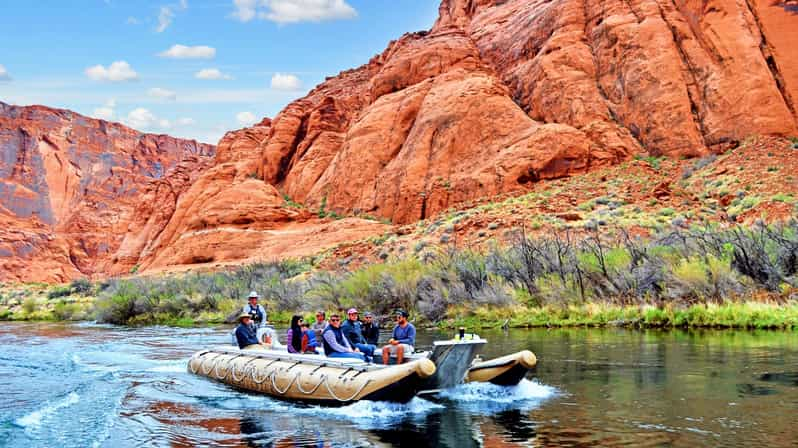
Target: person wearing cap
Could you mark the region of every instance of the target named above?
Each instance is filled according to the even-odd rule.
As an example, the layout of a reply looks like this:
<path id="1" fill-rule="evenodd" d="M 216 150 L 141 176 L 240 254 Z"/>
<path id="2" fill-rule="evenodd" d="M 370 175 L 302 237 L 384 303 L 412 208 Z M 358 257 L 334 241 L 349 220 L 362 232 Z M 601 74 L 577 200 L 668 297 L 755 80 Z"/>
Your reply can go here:
<path id="1" fill-rule="evenodd" d="M 365 339 L 367 344 L 377 345 L 379 340 L 379 333 L 380 329 L 378 324 L 374 318 L 373 314 L 370 312 L 364 312 L 364 322 L 362 326 L 362 334 Z"/>
<path id="2" fill-rule="evenodd" d="M 367 361 L 371 362 L 376 345 L 368 344 L 362 333 L 362 325 L 358 318 L 359 311 L 355 308 L 350 308 L 347 312 L 348 319 L 341 325 L 341 330 L 352 346 L 356 348 L 365 355 Z"/>
<path id="3" fill-rule="evenodd" d="M 353 348 L 341 330 L 341 320 L 339 314 L 332 314 L 329 320 L 329 324 L 322 334 L 322 339 L 325 355 L 331 358 L 353 358 L 365 361 L 364 355 L 359 352 L 357 348 Z"/>
<path id="4" fill-rule="evenodd" d="M 257 338 L 255 329 L 251 321 L 251 315 L 248 313 L 243 313 L 238 316 L 239 325 L 236 327 L 235 333 L 236 340 L 240 349 L 259 349 L 263 348 L 264 344 L 260 343 Z"/>
<path id="5" fill-rule="evenodd" d="M 383 364 L 388 364 L 390 356 L 396 356 L 397 360 L 397 364 L 401 364 L 404 360 L 404 355 L 413 353 L 414 349 L 416 332 L 415 327 L 406 319 L 410 316 L 405 310 L 398 310 L 394 313 L 397 324 L 393 329 L 392 338 L 388 341 L 389 345 L 385 346 L 382 351 Z"/>
<path id="6" fill-rule="evenodd" d="M 257 291 L 251 291 L 248 297 L 248 302 L 243 308 L 242 312 L 250 315 L 252 324 L 257 328 L 264 327 L 267 322 L 267 314 L 263 306 L 257 303 L 259 298 Z"/>

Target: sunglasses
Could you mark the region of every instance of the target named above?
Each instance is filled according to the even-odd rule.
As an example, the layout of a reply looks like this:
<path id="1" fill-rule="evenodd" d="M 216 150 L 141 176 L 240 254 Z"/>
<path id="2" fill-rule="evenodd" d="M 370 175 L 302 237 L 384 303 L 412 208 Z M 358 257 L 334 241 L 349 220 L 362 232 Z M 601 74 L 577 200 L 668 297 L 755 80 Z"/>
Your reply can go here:
<path id="1" fill-rule="evenodd" d="M 337 322 L 341 320 L 338 318 L 333 318 L 329 320 L 332 322 Z"/>

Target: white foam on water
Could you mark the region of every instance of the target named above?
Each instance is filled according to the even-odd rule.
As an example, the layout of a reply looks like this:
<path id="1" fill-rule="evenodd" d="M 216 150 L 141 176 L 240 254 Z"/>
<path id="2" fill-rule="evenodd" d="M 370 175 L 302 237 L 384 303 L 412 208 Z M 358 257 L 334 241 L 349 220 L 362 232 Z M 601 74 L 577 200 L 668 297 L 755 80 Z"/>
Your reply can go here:
<path id="1" fill-rule="evenodd" d="M 183 360 L 178 361 L 170 361 L 161 365 L 154 367 L 146 369 L 147 372 L 172 373 L 182 373 L 186 372 L 186 368 L 187 362 Z"/>
<path id="2" fill-rule="evenodd" d="M 444 406 L 419 398 L 414 398 L 406 404 L 374 401 L 360 401 L 343 407 L 335 408 L 316 406 L 304 408 L 292 408 L 289 412 L 324 418 L 349 421 L 360 427 L 381 427 L 405 420 L 420 417 L 444 408 Z"/>
<path id="3" fill-rule="evenodd" d="M 43 420 L 49 417 L 60 409 L 76 404 L 80 401 L 80 397 L 76 392 L 71 392 L 64 398 L 53 403 L 49 403 L 44 407 L 17 419 L 15 423 L 20 426 L 27 428 L 25 429 L 34 428 L 40 426 Z"/>
<path id="4" fill-rule="evenodd" d="M 478 412 L 489 412 L 503 409 L 516 408 L 526 408 L 535 407 L 542 402 L 555 396 L 559 393 L 557 389 L 551 386 L 545 385 L 533 380 L 523 379 L 517 386 L 500 386 L 489 383 L 468 383 L 443 391 L 438 395 L 442 398 L 457 402 Z"/>

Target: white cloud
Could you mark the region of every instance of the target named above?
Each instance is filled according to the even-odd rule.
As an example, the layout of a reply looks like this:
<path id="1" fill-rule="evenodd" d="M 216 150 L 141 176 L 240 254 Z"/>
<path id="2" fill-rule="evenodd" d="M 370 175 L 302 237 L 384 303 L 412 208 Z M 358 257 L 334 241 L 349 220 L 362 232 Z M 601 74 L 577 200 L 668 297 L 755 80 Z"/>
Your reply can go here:
<path id="1" fill-rule="evenodd" d="M 0 82 L 5 81 L 9 81 L 12 79 L 11 78 L 6 69 L 3 65 L 0 65 Z"/>
<path id="2" fill-rule="evenodd" d="M 125 124 L 135 129 L 140 130 L 163 129 L 167 129 L 171 127 L 171 123 L 167 120 L 159 118 L 146 108 L 136 108 L 128 113 L 127 117 L 122 120 Z"/>
<path id="3" fill-rule="evenodd" d="M 102 106 L 94 109 L 92 116 L 96 118 L 108 121 L 115 120 L 116 99 L 110 99 Z"/>
<path id="4" fill-rule="evenodd" d="M 94 108 L 93 115 L 94 117 L 100 119 L 104 120 L 109 121 L 113 120 L 115 116 L 115 112 L 113 108 L 104 107 Z"/>
<path id="5" fill-rule="evenodd" d="M 179 59 L 211 59 L 215 57 L 216 53 L 216 49 L 208 46 L 188 46 L 176 44 L 169 49 L 157 55 L 161 57 Z"/>
<path id="6" fill-rule="evenodd" d="M 195 73 L 194 77 L 198 79 L 209 80 L 229 80 L 233 79 L 233 77 L 218 70 L 219 69 L 211 68 L 209 69 L 203 69 Z"/>
<path id="7" fill-rule="evenodd" d="M 242 22 L 248 22 L 252 20 L 256 16 L 257 0 L 233 0 L 234 10 L 230 16 Z"/>
<path id="8" fill-rule="evenodd" d="M 156 32 L 160 33 L 166 30 L 171 23 L 174 17 L 174 14 L 169 6 L 162 6 L 159 13 L 158 18 L 158 25 L 156 28 Z"/>
<path id="9" fill-rule="evenodd" d="M 277 90 L 290 91 L 294 91 L 298 90 L 301 86 L 301 82 L 299 78 L 294 75 L 277 73 L 272 76 L 271 82 L 271 88 Z"/>
<path id="10" fill-rule="evenodd" d="M 86 75 L 91 79 L 97 81 L 101 81 L 120 82 L 136 80 L 138 79 L 138 75 L 126 61 L 115 61 L 107 68 L 101 65 L 98 65 L 90 67 L 85 70 Z"/>
<path id="11" fill-rule="evenodd" d="M 172 101 L 175 101 L 177 97 L 176 92 L 169 90 L 161 88 L 152 88 L 148 90 L 148 95 L 155 98 Z"/>
<path id="12" fill-rule="evenodd" d="M 188 7 L 188 1 L 186 0 L 180 0 L 178 8 L 185 11 Z"/>
<path id="13" fill-rule="evenodd" d="M 251 112 L 246 111 L 236 114 L 236 118 L 239 124 L 243 126 L 251 126 L 257 122 L 257 117 Z"/>
<path id="14" fill-rule="evenodd" d="M 308 21 L 313 22 L 342 19 L 350 19 L 357 16 L 357 11 L 344 0 L 233 0 L 234 10 L 230 16 L 242 22 L 248 22 L 256 17 L 260 19 L 267 20 L 282 24 L 304 22 Z"/>
<path id="15" fill-rule="evenodd" d="M 178 126 L 191 126 L 195 124 L 196 124 L 195 120 L 191 118 L 187 117 L 183 117 L 176 120 L 175 124 Z"/>
<path id="16" fill-rule="evenodd" d="M 129 16 L 126 21 L 126 24 L 131 25 L 138 25 L 141 23 L 139 19 L 135 17 L 131 16 Z"/>

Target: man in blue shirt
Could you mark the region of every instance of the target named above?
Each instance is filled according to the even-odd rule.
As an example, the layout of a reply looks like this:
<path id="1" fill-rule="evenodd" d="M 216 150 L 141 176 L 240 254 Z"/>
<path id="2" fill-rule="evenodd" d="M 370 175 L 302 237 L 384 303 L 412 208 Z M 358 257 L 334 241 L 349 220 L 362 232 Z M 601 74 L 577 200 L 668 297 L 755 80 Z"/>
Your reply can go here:
<path id="1" fill-rule="evenodd" d="M 254 326 L 252 326 L 251 317 L 250 313 L 242 313 L 238 318 L 239 322 L 240 322 L 235 331 L 236 340 L 240 349 L 262 349 L 266 347 L 261 343 L 258 340 Z"/>
<path id="2" fill-rule="evenodd" d="M 404 355 L 413 353 L 414 349 L 416 332 L 415 327 L 407 321 L 409 314 L 403 310 L 396 310 L 395 317 L 397 324 L 393 330 L 392 337 L 389 341 L 389 345 L 385 346 L 382 351 L 383 364 L 387 365 L 391 356 L 396 356 L 397 360 L 397 364 L 401 364 L 404 360 Z"/>
<path id="3" fill-rule="evenodd" d="M 341 330 L 352 346 L 356 348 L 364 354 L 367 362 L 371 362 L 376 346 L 367 343 L 362 333 L 362 327 L 361 323 L 358 319 L 358 309 L 352 308 L 347 311 L 348 318 L 341 326 Z"/>

